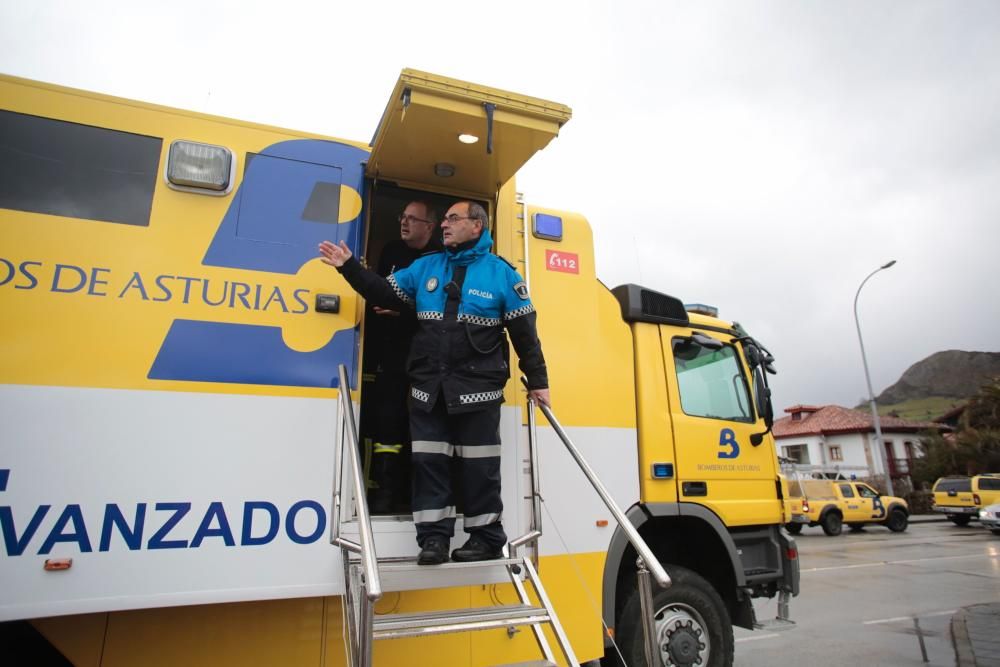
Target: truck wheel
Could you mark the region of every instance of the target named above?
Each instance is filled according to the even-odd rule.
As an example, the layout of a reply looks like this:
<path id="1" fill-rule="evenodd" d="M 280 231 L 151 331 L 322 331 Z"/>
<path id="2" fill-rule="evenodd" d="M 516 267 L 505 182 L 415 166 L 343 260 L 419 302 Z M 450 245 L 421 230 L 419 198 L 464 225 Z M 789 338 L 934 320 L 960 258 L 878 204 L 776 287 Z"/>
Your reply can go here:
<path id="1" fill-rule="evenodd" d="M 969 524 L 971 520 L 971 517 L 967 515 L 947 515 L 949 520 L 958 526 L 965 526 Z"/>
<path id="2" fill-rule="evenodd" d="M 802 529 L 802 523 L 791 523 L 785 525 L 786 530 L 793 535 L 797 535 L 801 533 Z"/>
<path id="3" fill-rule="evenodd" d="M 906 513 L 900 509 L 896 509 L 891 511 L 888 518 L 885 523 L 886 527 L 893 532 L 902 532 L 906 530 L 908 526 L 908 517 Z"/>
<path id="4" fill-rule="evenodd" d="M 734 659 L 734 641 L 732 624 L 723 601 L 712 585 L 693 571 L 677 566 L 665 566 L 673 584 L 667 589 L 657 589 L 654 584 L 653 602 L 655 633 L 658 650 L 654 660 L 656 667 L 682 665 L 700 665 L 704 667 L 731 667 Z M 641 606 L 638 589 L 630 594 L 617 627 L 621 628 L 620 647 L 628 665 L 645 665 L 644 636 L 640 620 Z"/>
<path id="5" fill-rule="evenodd" d="M 841 534 L 843 525 L 842 521 L 842 517 L 838 512 L 830 511 L 821 520 L 822 529 L 827 536 L 836 536 Z"/>

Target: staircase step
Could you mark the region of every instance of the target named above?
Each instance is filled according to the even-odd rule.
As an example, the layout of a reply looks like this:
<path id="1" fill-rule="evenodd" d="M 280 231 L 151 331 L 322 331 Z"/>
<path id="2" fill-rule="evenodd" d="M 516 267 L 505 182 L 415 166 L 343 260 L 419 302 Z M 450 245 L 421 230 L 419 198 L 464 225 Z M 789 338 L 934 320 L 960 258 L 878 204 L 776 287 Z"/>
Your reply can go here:
<path id="1" fill-rule="evenodd" d="M 522 563 L 522 559 L 501 559 L 473 562 L 448 562 L 438 565 L 418 565 L 414 557 L 406 558 L 387 558 L 379 559 L 378 566 L 384 592 L 454 587 L 485 584 L 504 583 L 510 582 L 507 566 L 517 566 Z M 360 566 L 360 563 L 352 559 L 351 566 Z M 523 566 L 519 575 L 524 579 Z"/>
<path id="2" fill-rule="evenodd" d="M 796 627 L 796 623 L 790 620 L 778 618 L 754 622 L 754 629 L 765 630 L 772 632 L 778 632 L 792 629 Z"/>
<path id="3" fill-rule="evenodd" d="M 376 615 L 373 622 L 373 639 L 388 639 L 478 630 L 483 630 L 520 625 L 536 624 L 550 621 L 550 616 L 546 608 L 527 605 L 505 605 L 501 606 Z"/>
<path id="4" fill-rule="evenodd" d="M 379 572 L 425 572 L 433 570 L 464 570 L 485 569 L 510 565 L 518 565 L 522 562 L 522 558 L 504 559 L 470 562 L 446 562 L 439 565 L 418 565 L 415 558 L 388 558 L 378 560 Z"/>

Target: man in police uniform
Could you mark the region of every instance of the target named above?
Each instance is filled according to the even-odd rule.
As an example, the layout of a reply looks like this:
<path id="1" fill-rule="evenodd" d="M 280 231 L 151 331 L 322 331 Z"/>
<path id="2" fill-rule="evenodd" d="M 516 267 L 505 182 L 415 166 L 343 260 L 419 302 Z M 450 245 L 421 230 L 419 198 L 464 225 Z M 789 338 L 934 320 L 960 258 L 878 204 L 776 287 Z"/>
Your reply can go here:
<path id="1" fill-rule="evenodd" d="M 499 418 L 504 386 L 509 376 L 504 329 L 509 333 L 534 400 L 550 405 L 546 367 L 536 331 L 536 315 L 523 280 L 509 263 L 490 253 L 492 242 L 485 210 L 477 203 L 462 201 L 451 206 L 441 225 L 446 251 L 420 257 L 410 267 L 394 272 L 386 280 L 361 266 L 343 241 L 337 246 L 325 240 L 319 247 L 324 262 L 336 267 L 353 288 L 373 304 L 392 309 L 415 308 L 419 324 L 407 362 L 411 386 L 410 419 L 413 459 L 413 511 L 421 564 L 437 564 L 448 560 L 448 544 L 454 533 L 455 501 L 452 493 L 451 460 L 455 456 L 460 463 L 465 530 L 471 537 L 451 554 L 455 561 L 474 561 L 498 558 L 506 538 L 501 522 Z"/>
<path id="2" fill-rule="evenodd" d="M 372 442 L 371 479 L 375 484 L 368 500 L 373 514 L 387 514 L 406 498 L 409 482 L 405 464 L 408 440 L 407 400 L 409 384 L 406 373 L 406 359 L 418 324 L 412 308 L 399 311 L 369 305 L 369 316 L 366 320 L 365 345 L 365 379 L 372 378 L 371 392 L 366 395 L 366 426 L 362 437 L 370 437 Z M 423 201 L 411 201 L 399 216 L 400 238 L 389 242 L 382 249 L 376 271 L 382 278 L 408 266 L 424 253 L 441 251 L 441 243 L 435 238 L 436 216 L 429 204 Z"/>

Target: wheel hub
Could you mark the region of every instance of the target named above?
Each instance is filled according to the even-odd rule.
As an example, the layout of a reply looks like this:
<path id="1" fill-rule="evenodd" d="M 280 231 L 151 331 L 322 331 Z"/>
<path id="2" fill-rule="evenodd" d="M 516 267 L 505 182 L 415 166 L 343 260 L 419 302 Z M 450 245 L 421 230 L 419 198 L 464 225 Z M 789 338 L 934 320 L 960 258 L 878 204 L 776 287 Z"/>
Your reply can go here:
<path id="1" fill-rule="evenodd" d="M 661 609 L 655 618 L 658 642 L 662 664 L 666 667 L 689 667 L 706 664 L 710 653 L 710 643 L 703 619 L 697 611 L 687 605 L 675 604 Z"/>

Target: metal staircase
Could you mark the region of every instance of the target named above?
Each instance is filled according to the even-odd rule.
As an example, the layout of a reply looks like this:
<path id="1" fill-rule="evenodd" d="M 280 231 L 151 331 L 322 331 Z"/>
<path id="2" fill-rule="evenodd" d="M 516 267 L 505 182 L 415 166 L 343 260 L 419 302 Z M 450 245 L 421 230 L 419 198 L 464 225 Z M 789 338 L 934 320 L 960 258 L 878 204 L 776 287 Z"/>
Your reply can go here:
<path id="1" fill-rule="evenodd" d="M 553 652 L 541 628 L 546 624 L 550 625 L 558 641 L 563 655 L 572 666 L 577 664 L 575 656 L 530 558 L 517 557 L 474 563 L 448 563 L 436 566 L 418 566 L 414 560 L 379 564 L 380 572 L 412 572 L 415 577 L 431 568 L 448 570 L 505 569 L 518 595 L 518 603 L 486 607 L 385 614 L 372 617 L 371 640 L 393 639 L 526 626 L 533 627 L 535 638 L 544 660 L 537 665 L 557 665 Z M 363 593 L 362 564 L 354 561 L 351 565 L 352 598 L 358 599 Z M 539 604 L 534 604 L 524 583 L 530 583 Z M 360 627 L 361 619 L 357 617 L 356 621 Z"/>
<path id="2" fill-rule="evenodd" d="M 529 400 L 529 452 L 531 467 L 531 527 L 527 533 L 509 543 L 502 559 L 478 562 L 448 563 L 432 566 L 418 565 L 415 559 L 378 559 L 375 553 L 374 540 L 359 460 L 357 432 L 346 367 L 339 366 L 338 434 L 335 455 L 335 485 L 331 518 L 331 543 L 341 548 L 343 558 L 350 667 L 371 667 L 374 641 L 506 628 L 510 631 L 519 626 L 530 626 L 542 657 L 539 661 L 518 663 L 506 667 L 554 667 L 559 664 L 543 630 L 544 625 L 550 626 L 566 664 L 575 666 L 579 664 L 530 556 L 516 554 L 521 547 L 534 543 L 542 535 L 534 408 Z M 383 596 L 382 575 L 398 581 L 400 577 L 425 575 L 429 570 L 453 572 L 458 575 L 470 570 L 494 570 L 504 569 L 517 594 L 519 603 L 486 607 L 374 615 L 374 603 Z M 614 504 L 606 490 L 569 440 L 547 407 L 539 406 L 622 527 L 640 555 L 640 563 L 647 563 L 661 586 L 669 586 L 669 577 L 632 525 Z M 352 485 L 359 533 L 357 542 L 340 535 L 342 504 L 342 471 L 348 469 Z M 639 584 L 650 599 L 649 571 L 640 566 Z M 538 603 L 533 602 L 526 584 L 530 586 Z"/>

